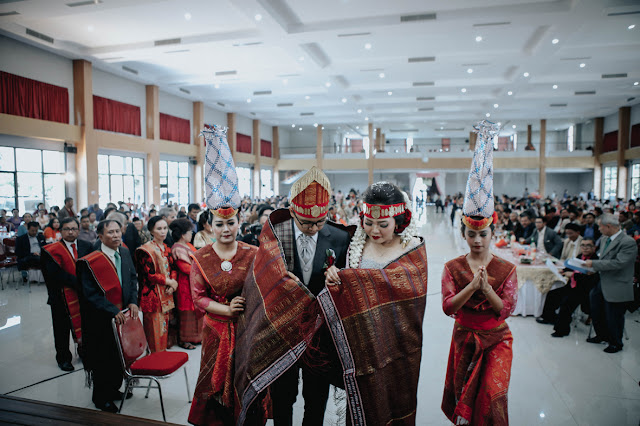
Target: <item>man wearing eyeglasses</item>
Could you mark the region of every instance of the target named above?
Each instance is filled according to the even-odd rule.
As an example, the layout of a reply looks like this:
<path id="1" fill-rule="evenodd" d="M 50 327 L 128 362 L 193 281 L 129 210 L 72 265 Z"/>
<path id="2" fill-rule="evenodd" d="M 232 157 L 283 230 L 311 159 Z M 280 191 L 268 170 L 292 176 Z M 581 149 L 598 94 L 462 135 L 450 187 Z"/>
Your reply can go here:
<path id="1" fill-rule="evenodd" d="M 60 369 L 64 371 L 73 371 L 72 356 L 69 345 L 69 333 L 79 346 L 79 351 L 82 355 L 81 322 L 78 297 L 79 286 L 76 275 L 76 260 L 92 252 L 92 246 L 89 242 L 78 239 L 79 227 L 77 219 L 69 217 L 61 221 L 62 240 L 55 243 L 44 246 L 42 252 L 42 270 L 48 290 L 48 298 L 47 302 L 51 308 L 53 330 L 56 353 L 56 360 Z"/>

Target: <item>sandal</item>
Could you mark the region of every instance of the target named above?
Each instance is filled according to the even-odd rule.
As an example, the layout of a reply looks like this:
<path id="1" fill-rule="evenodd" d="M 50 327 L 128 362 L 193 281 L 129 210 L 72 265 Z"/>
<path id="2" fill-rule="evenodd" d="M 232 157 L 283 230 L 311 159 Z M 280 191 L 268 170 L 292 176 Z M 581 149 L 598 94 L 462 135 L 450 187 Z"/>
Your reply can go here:
<path id="1" fill-rule="evenodd" d="M 179 342 L 179 347 L 180 347 L 187 350 L 192 350 L 197 348 L 189 342 L 181 342 L 180 344 Z"/>

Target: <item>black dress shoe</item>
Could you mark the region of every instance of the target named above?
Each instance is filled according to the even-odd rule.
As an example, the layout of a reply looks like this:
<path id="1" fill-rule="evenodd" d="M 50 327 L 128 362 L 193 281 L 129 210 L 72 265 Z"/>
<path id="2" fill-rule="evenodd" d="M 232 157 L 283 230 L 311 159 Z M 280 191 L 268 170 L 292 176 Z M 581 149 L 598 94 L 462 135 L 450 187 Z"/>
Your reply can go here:
<path id="1" fill-rule="evenodd" d="M 69 362 L 65 362 L 61 363 L 58 363 L 59 368 L 64 371 L 71 372 L 69 371 L 74 371 L 74 369 L 73 365 Z"/>
<path id="2" fill-rule="evenodd" d="M 538 317 L 537 319 L 536 317 L 536 322 L 540 324 L 553 324 L 553 322 L 547 320 L 542 317 Z"/>
<path id="3" fill-rule="evenodd" d="M 560 338 L 567 336 L 568 336 L 568 332 L 567 334 L 563 333 L 560 333 L 556 331 L 550 335 L 553 337 Z"/>
<path id="4" fill-rule="evenodd" d="M 119 391 L 117 391 L 115 395 L 114 400 L 118 400 L 118 401 L 122 400 L 123 396 L 123 392 Z M 132 398 L 133 394 L 131 390 L 127 393 L 126 399 L 128 399 Z"/>
<path id="5" fill-rule="evenodd" d="M 592 343 L 598 344 L 604 342 L 605 340 L 605 339 L 598 336 L 594 336 L 586 339 L 587 342 Z"/>
<path id="6" fill-rule="evenodd" d="M 604 352 L 609 353 L 616 353 L 622 350 L 622 346 L 614 345 L 609 345 L 608 347 L 604 349 Z"/>
<path id="7" fill-rule="evenodd" d="M 95 404 L 97 408 L 103 411 L 114 413 L 118 413 L 118 409 L 116 405 L 111 401 L 108 401 L 102 404 Z"/>

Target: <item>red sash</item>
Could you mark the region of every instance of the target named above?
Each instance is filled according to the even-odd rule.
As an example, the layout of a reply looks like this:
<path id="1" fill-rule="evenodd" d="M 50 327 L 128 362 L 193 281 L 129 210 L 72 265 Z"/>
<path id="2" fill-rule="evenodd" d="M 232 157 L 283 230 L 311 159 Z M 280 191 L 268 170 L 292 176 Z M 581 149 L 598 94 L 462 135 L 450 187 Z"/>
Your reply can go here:
<path id="1" fill-rule="evenodd" d="M 78 295 L 75 289 L 62 285 L 63 299 L 65 303 L 67 311 L 71 320 L 74 341 L 80 345 L 82 341 L 80 309 Z M 60 268 L 71 275 L 76 276 L 76 263 L 72 255 L 64 242 L 60 241 L 55 243 L 46 245 L 42 248 L 47 252 Z"/>
<path id="2" fill-rule="evenodd" d="M 108 257 L 108 256 L 101 251 L 97 250 L 82 258 L 81 260 L 86 262 L 89 269 L 98 285 L 109 302 L 116 306 L 121 311 L 123 307 L 122 292 L 122 288 L 115 266 Z"/>
<path id="3" fill-rule="evenodd" d="M 155 285 L 153 290 L 157 295 L 160 301 L 161 307 L 161 312 L 166 313 L 170 311 L 175 308 L 175 304 L 173 294 L 167 294 L 164 288 L 161 289 L 156 286 Z M 154 265 L 154 270 L 156 274 L 164 272 L 160 268 L 158 260 L 156 257 L 157 254 L 154 249 L 150 245 L 154 242 L 148 242 L 137 248 L 144 251 L 148 254 L 152 261 Z M 170 278 L 169 273 L 171 272 L 166 270 L 165 278 Z M 163 243 L 163 246 L 166 251 L 166 247 Z"/>

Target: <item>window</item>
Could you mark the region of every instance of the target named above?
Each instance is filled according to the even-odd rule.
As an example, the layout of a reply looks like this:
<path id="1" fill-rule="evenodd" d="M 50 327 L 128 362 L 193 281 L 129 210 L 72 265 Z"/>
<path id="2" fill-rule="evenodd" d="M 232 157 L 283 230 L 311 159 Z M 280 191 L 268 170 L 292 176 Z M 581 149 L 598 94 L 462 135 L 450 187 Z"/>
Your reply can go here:
<path id="1" fill-rule="evenodd" d="M 630 198 L 636 198 L 640 197 L 640 164 L 636 163 L 631 166 L 631 177 Z"/>
<path id="2" fill-rule="evenodd" d="M 603 195 L 603 199 L 615 199 L 617 192 L 617 166 L 605 166 L 604 170 L 603 189 L 604 187 Z"/>
<path id="3" fill-rule="evenodd" d="M 170 203 L 187 206 L 190 200 L 189 181 L 189 163 L 176 161 L 160 161 L 160 190 L 162 203 L 166 204 Z"/>
<path id="4" fill-rule="evenodd" d="M 567 148 L 569 152 L 573 152 L 575 148 L 575 141 L 574 126 L 572 125 L 568 127 L 567 136 Z"/>
<path id="5" fill-rule="evenodd" d="M 145 201 L 144 190 L 144 160 L 141 158 L 118 156 L 119 155 L 98 155 L 99 189 L 99 203 L 103 206 L 110 202 L 116 203 L 120 201 L 133 203 L 140 205 Z"/>
<path id="6" fill-rule="evenodd" d="M 268 169 L 261 169 L 261 186 L 260 197 L 263 199 L 273 196 L 272 181 L 272 171 Z"/>
<path id="7" fill-rule="evenodd" d="M 54 205 L 61 206 L 66 196 L 65 187 L 65 179 L 66 165 L 64 152 L 44 150 L 7 147 L 0 147 L 0 208 L 11 210 L 17 206 L 21 214 L 34 211 L 40 202 L 45 202 L 47 207 Z"/>
<path id="8" fill-rule="evenodd" d="M 251 177 L 252 173 L 252 169 L 248 167 L 237 167 L 236 170 L 238 178 L 238 185 L 239 193 L 241 197 L 247 196 L 251 197 L 251 187 L 252 179 Z"/>

